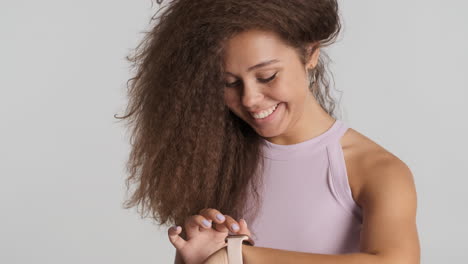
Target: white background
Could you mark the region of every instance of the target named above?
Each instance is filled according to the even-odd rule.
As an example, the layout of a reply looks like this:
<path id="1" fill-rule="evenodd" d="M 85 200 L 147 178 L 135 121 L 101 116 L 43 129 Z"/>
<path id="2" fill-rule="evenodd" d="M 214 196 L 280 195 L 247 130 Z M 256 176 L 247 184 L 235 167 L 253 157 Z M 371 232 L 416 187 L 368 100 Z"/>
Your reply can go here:
<path id="1" fill-rule="evenodd" d="M 0 263 L 115 263 L 172 263 L 175 251 L 167 237 L 167 226 L 160 229 L 149 219 L 141 219 L 135 210 L 122 210 L 125 193 L 124 180 L 126 176 L 124 166 L 129 151 L 128 136 L 122 126 L 115 121 L 112 115 L 124 113 L 126 81 L 131 77 L 125 56 L 139 43 L 157 6 L 152 6 L 150 0 L 142 1 L 103 0 L 97 1 L 46 0 L 40 1 L 0 0 L 0 178 Z M 468 148 L 468 103 L 468 50 L 468 2 L 452 0 L 378 1 L 341 1 L 343 31 L 338 42 L 328 50 L 333 62 L 331 66 L 341 98 L 342 119 L 352 127 L 383 146 L 408 164 L 414 174 L 418 195 L 418 227 L 421 243 L 422 263 L 463 263 L 467 260 L 468 214 L 467 208 Z"/>

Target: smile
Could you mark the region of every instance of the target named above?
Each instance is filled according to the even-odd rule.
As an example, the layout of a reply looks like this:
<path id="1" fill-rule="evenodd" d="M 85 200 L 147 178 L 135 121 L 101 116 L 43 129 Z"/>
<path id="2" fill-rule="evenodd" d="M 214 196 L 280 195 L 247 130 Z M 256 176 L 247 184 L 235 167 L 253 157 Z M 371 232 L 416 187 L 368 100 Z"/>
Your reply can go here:
<path id="1" fill-rule="evenodd" d="M 265 110 L 258 113 L 251 113 L 251 116 L 255 118 L 256 119 L 262 119 L 267 117 L 273 113 L 279 104 L 279 103 L 273 106 L 268 109 Z"/>
<path id="2" fill-rule="evenodd" d="M 282 108 L 283 103 L 278 103 L 278 104 L 274 106 L 269 109 L 263 111 L 259 113 L 255 114 L 250 113 L 250 114 L 253 118 L 254 122 L 259 125 L 261 125 L 269 122 L 275 119 L 280 108 Z"/>

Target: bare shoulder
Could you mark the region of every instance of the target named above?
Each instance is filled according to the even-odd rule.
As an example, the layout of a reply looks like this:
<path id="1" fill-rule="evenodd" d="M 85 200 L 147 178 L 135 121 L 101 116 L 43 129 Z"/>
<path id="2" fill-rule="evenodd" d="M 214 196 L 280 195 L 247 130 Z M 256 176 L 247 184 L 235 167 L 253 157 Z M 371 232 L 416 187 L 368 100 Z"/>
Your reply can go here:
<path id="1" fill-rule="evenodd" d="M 349 128 L 341 140 L 350 186 L 352 190 L 353 198 L 363 210 L 363 224 L 361 234 L 360 251 L 387 257 L 389 263 L 420 263 L 420 250 L 419 237 L 416 224 L 417 196 L 413 175 L 408 166 L 397 157 L 375 142 L 353 129 Z"/>
<path id="2" fill-rule="evenodd" d="M 389 174 L 383 172 L 388 170 L 399 171 L 405 173 L 409 173 L 409 168 L 405 163 L 396 156 L 369 138 L 357 131 L 351 128 L 349 128 L 343 136 L 340 142 L 343 150 L 349 182 L 354 200 L 360 205 L 362 205 L 362 191 L 364 184 L 370 180 L 377 180 L 378 175 Z"/>

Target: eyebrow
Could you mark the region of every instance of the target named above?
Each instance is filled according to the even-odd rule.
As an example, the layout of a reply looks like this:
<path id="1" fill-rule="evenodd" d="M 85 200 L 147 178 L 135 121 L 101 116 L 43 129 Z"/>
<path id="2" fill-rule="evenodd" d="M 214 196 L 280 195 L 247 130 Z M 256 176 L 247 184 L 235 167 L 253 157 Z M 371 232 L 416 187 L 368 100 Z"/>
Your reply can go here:
<path id="1" fill-rule="evenodd" d="M 277 59 L 273 59 L 271 60 L 265 61 L 257 64 L 248 68 L 247 71 L 248 72 L 249 72 L 255 69 L 267 66 L 275 63 L 279 62 L 281 61 Z M 234 75 L 235 77 L 235 75 L 229 72 L 225 72 L 228 74 Z"/>

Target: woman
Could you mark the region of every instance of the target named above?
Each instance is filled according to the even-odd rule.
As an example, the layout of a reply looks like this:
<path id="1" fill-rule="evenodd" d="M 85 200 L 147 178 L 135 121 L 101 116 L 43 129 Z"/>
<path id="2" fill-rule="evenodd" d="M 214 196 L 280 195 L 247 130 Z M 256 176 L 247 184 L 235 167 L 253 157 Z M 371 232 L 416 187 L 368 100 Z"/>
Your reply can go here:
<path id="1" fill-rule="evenodd" d="M 141 205 L 143 212 L 151 214 L 161 225 L 170 222 L 180 227 L 168 229 L 169 240 L 176 248 L 176 263 L 201 263 L 225 244 L 224 239 L 229 233 L 250 234 L 256 246 L 245 246 L 243 252 L 246 263 L 374 263 L 419 263 L 419 242 L 416 225 L 416 192 L 411 171 L 400 159 L 338 119 L 334 112 L 335 103 L 330 94 L 329 82 L 325 71 L 326 57 L 321 48 L 332 44 L 341 29 L 337 2 L 328 0 L 263 1 L 241 0 L 173 0 L 160 16 L 160 20 L 139 46 L 132 60 L 137 67 L 137 74 L 131 81 L 127 118 L 133 124 L 132 149 L 128 165 L 130 175 L 126 184 L 135 183 L 136 188 L 126 207 Z"/>

